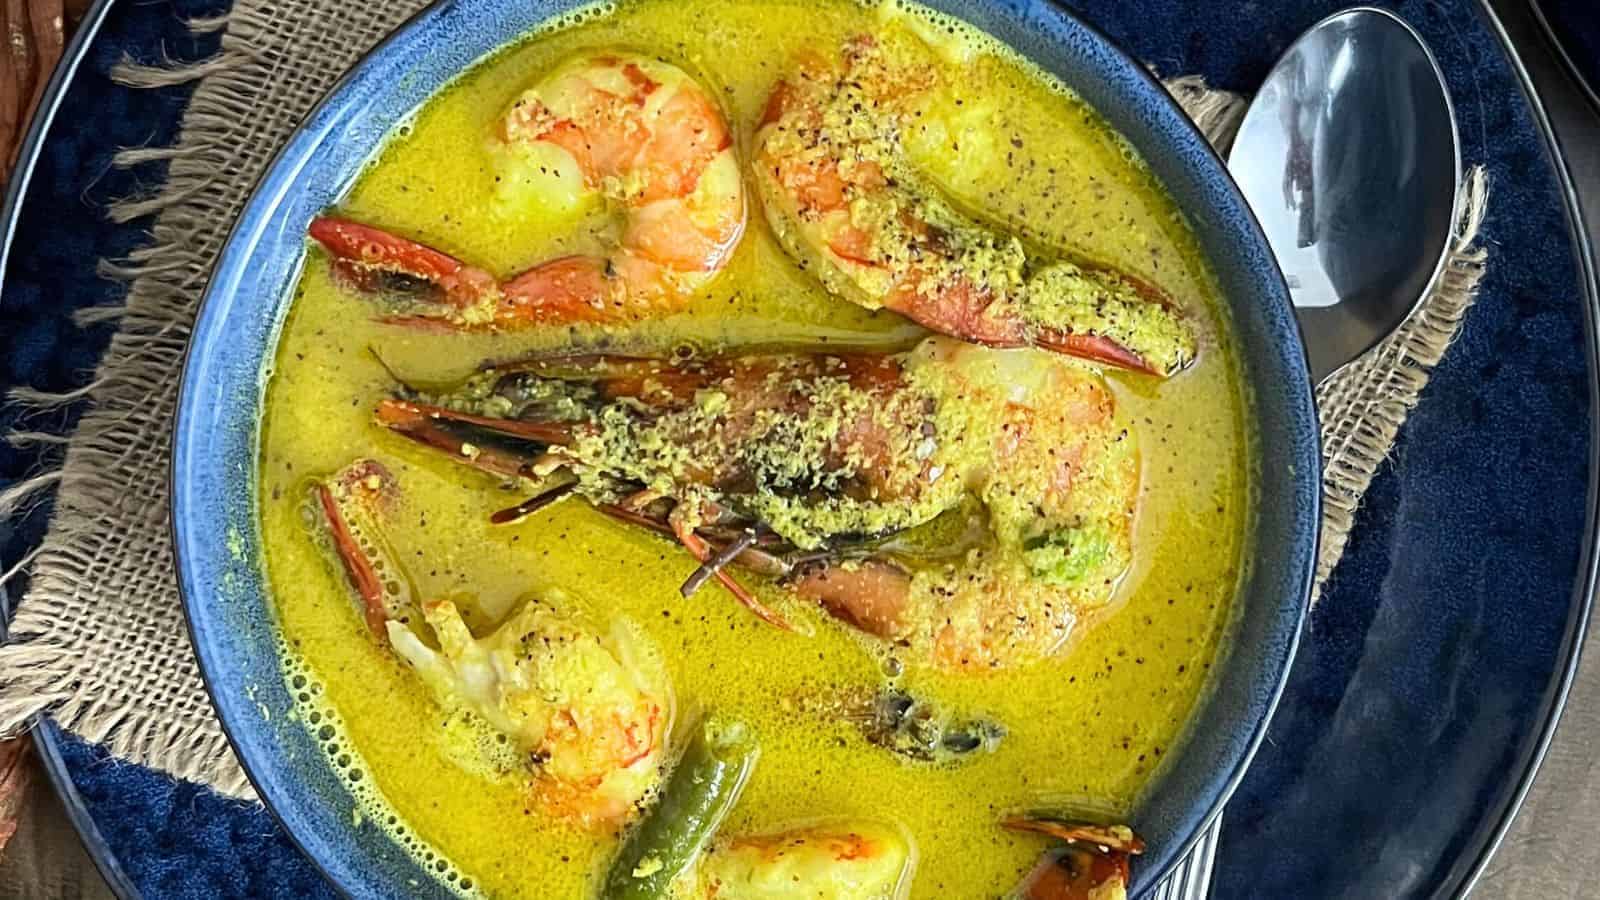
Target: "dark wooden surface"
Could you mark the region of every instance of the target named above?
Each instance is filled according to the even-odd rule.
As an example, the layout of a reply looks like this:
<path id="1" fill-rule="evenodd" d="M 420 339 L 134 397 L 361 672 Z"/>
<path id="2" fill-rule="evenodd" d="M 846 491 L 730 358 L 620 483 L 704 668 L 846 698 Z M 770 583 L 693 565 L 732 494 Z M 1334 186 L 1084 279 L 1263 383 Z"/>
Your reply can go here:
<path id="1" fill-rule="evenodd" d="M 0 0 L 0 25 L 4 30 L 6 44 L 0 55 L 0 167 L 7 177 L 16 159 L 22 137 L 50 73 L 60 58 L 65 41 L 90 5 L 91 0 Z"/>
<path id="2" fill-rule="evenodd" d="M 0 859 L 0 897 L 22 900 L 113 900 L 113 896 L 84 848 L 61 803 L 43 772 L 36 768 L 22 796 L 22 816 Z M 29 763 L 37 768 L 37 761 L 30 758 Z"/>

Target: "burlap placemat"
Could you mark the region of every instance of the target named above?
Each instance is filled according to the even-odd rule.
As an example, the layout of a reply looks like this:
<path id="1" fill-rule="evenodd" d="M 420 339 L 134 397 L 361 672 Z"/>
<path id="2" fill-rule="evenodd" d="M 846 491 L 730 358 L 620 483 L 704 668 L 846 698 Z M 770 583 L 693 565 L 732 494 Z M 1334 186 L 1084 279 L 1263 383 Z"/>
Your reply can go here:
<path id="1" fill-rule="evenodd" d="M 334 0 L 239 0 L 228 18 L 195 22 L 196 30 L 226 29 L 218 56 L 198 65 L 175 70 L 123 64 L 116 74 L 126 84 L 155 87 L 199 79 L 175 146 L 125 151 L 119 165 L 167 160 L 167 183 L 150 196 L 118 204 L 110 213 L 118 222 L 156 213 L 150 244 L 124 260 L 103 263 L 104 272 L 130 282 L 124 306 L 83 310 L 82 320 L 119 319 L 119 329 L 89 386 L 62 396 L 17 390 L 14 401 L 44 407 L 83 401 L 88 405 L 59 466 L 0 494 L 0 516 L 13 514 L 51 487 L 57 491 L 53 518 L 44 545 L 1 581 L 27 566 L 32 576 L 13 626 L 13 641 L 0 649 L 0 732 L 18 732 L 40 710 L 48 710 L 63 727 L 108 747 L 113 755 L 244 798 L 253 795 L 206 699 L 182 617 L 168 532 L 167 461 L 180 367 L 198 301 L 221 242 L 272 155 L 315 102 L 363 52 L 426 2 L 357 3 Z M 1482 173 L 1474 171 L 1447 276 L 1399 334 L 1318 391 L 1327 473 L 1319 587 L 1340 556 L 1360 498 L 1474 299 L 1485 256 L 1473 243 L 1487 193 Z M 1167 85 L 1213 141 L 1229 141 L 1244 108 L 1238 96 L 1206 89 L 1196 78 L 1179 78 Z"/>

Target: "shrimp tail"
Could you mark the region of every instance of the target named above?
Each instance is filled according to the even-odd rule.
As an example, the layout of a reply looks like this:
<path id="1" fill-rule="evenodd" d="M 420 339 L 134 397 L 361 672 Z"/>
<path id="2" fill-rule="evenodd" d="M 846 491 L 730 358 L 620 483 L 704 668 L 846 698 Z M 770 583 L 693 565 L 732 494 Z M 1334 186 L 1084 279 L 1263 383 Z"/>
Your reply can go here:
<path id="1" fill-rule="evenodd" d="M 1036 336 L 1033 343 L 1040 348 L 1130 371 L 1154 375 L 1166 375 L 1164 371 L 1150 364 L 1144 357 L 1106 336 L 1074 333 L 1051 329 L 1043 331 Z"/>
<path id="2" fill-rule="evenodd" d="M 1102 826 L 1068 820 L 1056 816 L 1031 814 L 1005 819 L 1000 825 L 1008 830 L 1038 833 L 1057 839 L 1065 845 L 1046 852 L 1034 869 L 1017 888 L 1007 895 L 1007 900 L 1119 900 L 1126 897 L 1130 874 L 1129 857 L 1144 852 L 1144 843 L 1129 827 L 1120 825 Z"/>
<path id="3" fill-rule="evenodd" d="M 333 216 L 318 216 L 307 231 L 332 256 L 335 278 L 361 293 L 373 295 L 394 307 L 386 319 L 415 324 L 463 323 L 471 309 L 495 303 L 500 291 L 493 275 L 428 246 L 375 227 Z"/>
<path id="4" fill-rule="evenodd" d="M 505 324 L 533 324 L 553 322 L 582 322 L 605 323 L 632 318 L 632 312 L 605 259 L 585 256 L 568 256 L 545 262 L 502 284 L 503 297 L 496 316 Z"/>
<path id="5" fill-rule="evenodd" d="M 1077 333 L 1062 329 L 1043 328 L 1032 342 L 1041 348 L 1131 371 L 1160 376 L 1167 376 L 1191 363 L 1195 353 L 1193 345 L 1183 346 L 1177 358 L 1158 364 L 1146 355 L 1108 335 Z M 1182 314 L 1172 297 L 1155 284 L 1121 269 L 1105 265 L 1083 264 L 1078 267 L 1087 276 L 1106 288 L 1107 300 L 1125 302 L 1129 300 L 1142 301 L 1151 312 L 1159 310 L 1181 322 Z M 1184 328 L 1177 343 L 1193 342 L 1193 330 Z"/>

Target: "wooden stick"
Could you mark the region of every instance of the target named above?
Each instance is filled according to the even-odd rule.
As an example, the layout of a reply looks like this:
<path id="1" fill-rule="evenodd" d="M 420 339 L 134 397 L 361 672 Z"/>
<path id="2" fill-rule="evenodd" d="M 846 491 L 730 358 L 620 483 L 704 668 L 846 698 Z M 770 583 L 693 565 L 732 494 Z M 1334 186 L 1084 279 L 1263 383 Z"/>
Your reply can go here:
<path id="1" fill-rule="evenodd" d="M 0 742 L 0 851 L 7 844 L 16 832 L 25 813 L 24 804 L 35 769 L 30 738 L 24 737 Z"/>
<path id="2" fill-rule="evenodd" d="M 4 28 L 5 48 L 0 53 L 0 158 L 4 163 L 5 181 L 16 162 L 23 136 L 42 95 L 51 73 L 61 57 L 65 39 L 66 9 L 62 0 L 4 0 L 0 5 L 0 25 Z M 73 13 L 80 18 L 87 6 L 87 0 L 72 0 Z"/>
<path id="3" fill-rule="evenodd" d="M 8 182 L 29 123 L 39 103 L 51 73 L 61 57 L 69 24 L 75 26 L 86 12 L 91 0 L 3 0 L 0 4 L 0 21 L 6 46 L 0 53 L 0 187 Z M 37 765 L 32 752 L 31 738 L 25 736 L 0 743 L 0 851 L 10 842 L 27 810 L 23 808 Z"/>

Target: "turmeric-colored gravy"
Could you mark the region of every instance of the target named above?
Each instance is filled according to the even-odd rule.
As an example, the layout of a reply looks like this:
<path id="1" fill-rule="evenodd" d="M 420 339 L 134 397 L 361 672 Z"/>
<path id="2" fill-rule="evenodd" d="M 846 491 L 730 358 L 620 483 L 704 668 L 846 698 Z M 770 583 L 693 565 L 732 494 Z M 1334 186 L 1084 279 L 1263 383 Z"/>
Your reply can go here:
<path id="1" fill-rule="evenodd" d="M 1092 110 L 1032 65 L 946 20 L 919 28 L 970 44 L 975 53 L 948 85 L 950 126 L 910 140 L 918 164 L 961 205 L 1034 242 L 1110 263 L 1164 287 L 1194 320 L 1201 346 L 1197 364 L 1172 379 L 1106 373 L 1142 449 L 1143 479 L 1132 565 L 1112 608 L 1049 662 L 987 674 L 939 674 L 908 665 L 902 686 L 951 708 L 1001 721 L 1008 732 L 996 752 L 946 767 L 911 762 L 866 743 L 851 724 L 826 720 L 806 698 L 875 689 L 885 681 L 883 651 L 817 610 L 749 574 L 761 598 L 813 634 L 786 633 L 762 623 L 713 582 L 687 600 L 677 590 L 695 563 L 668 539 L 621 525 L 572 498 L 513 525 L 490 525 L 489 515 L 522 499 L 477 473 L 376 426 L 371 411 L 394 385 L 390 370 L 416 383 L 450 383 L 487 361 L 602 339 L 634 349 L 762 343 L 904 344 L 920 332 L 901 318 L 835 300 L 783 253 L 756 207 L 732 263 L 683 314 L 604 332 L 591 326 L 470 335 L 378 322 L 371 302 L 334 283 L 323 251 L 311 250 L 269 377 L 259 479 L 262 540 L 299 715 L 344 769 L 361 804 L 360 827 L 387 829 L 458 890 L 500 897 L 593 897 L 618 841 L 548 820 L 528 797 L 526 776 L 496 776 L 458 718 L 443 713 L 412 672 L 368 632 L 342 571 L 311 533 L 307 483 L 365 455 L 386 463 L 406 496 L 386 535 L 422 597 L 453 597 L 482 634 L 523 597 L 554 590 L 637 623 L 665 652 L 679 711 L 710 708 L 750 724 L 763 754 L 725 831 L 756 832 L 821 818 L 864 817 L 902 825 L 917 846 L 911 897 L 995 897 L 1016 883 L 1046 843 L 996 827 L 1001 813 L 1050 803 L 1121 817 L 1180 742 L 1224 636 L 1246 546 L 1252 462 L 1241 373 L 1212 278 L 1183 217 L 1133 152 Z M 905 24 L 922 10 L 898 5 L 896 16 L 846 0 L 640 0 L 592 10 L 534 33 L 467 71 L 400 128 L 340 205 L 341 215 L 380 225 L 506 276 L 546 259 L 595 246 L 604 220 L 564 217 L 523 204 L 496 185 L 486 139 L 504 109 L 536 77 L 579 50 L 623 47 L 680 64 L 716 91 L 744 158 L 770 89 L 800 50 L 836 53 L 846 35 Z"/>

